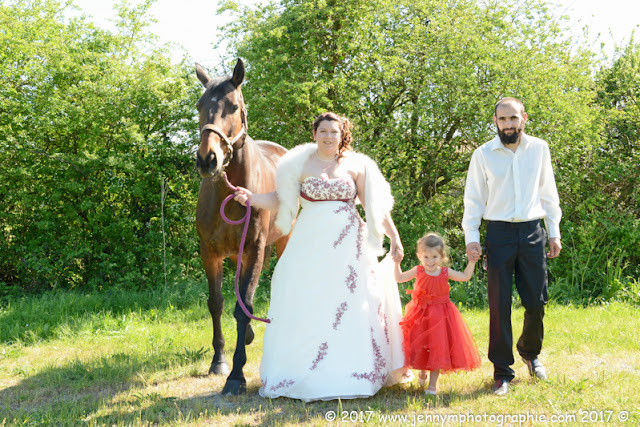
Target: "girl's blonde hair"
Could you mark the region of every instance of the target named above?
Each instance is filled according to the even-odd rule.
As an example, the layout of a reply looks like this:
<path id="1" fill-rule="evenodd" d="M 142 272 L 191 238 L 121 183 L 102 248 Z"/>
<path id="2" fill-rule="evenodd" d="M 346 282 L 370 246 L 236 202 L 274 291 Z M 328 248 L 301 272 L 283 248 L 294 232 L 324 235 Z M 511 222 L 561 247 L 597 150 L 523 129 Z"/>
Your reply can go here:
<path id="1" fill-rule="evenodd" d="M 430 249 L 434 249 L 438 250 L 441 256 L 443 265 L 447 265 L 449 263 L 448 250 L 445 242 L 442 236 L 435 232 L 430 232 L 421 237 L 417 242 L 417 254 L 422 250 Z"/>

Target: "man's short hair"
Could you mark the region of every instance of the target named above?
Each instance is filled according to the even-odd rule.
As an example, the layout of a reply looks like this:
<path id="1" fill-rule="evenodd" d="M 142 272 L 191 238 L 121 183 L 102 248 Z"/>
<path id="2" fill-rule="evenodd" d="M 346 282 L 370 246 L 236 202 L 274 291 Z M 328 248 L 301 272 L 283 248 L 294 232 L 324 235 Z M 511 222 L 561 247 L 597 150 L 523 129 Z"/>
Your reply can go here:
<path id="1" fill-rule="evenodd" d="M 510 97 L 506 97 L 501 99 L 495 104 L 494 111 L 494 116 L 497 116 L 497 110 L 500 105 L 508 103 L 514 103 L 519 106 L 521 110 L 521 114 L 524 114 L 524 105 L 522 101 L 516 98 Z"/>

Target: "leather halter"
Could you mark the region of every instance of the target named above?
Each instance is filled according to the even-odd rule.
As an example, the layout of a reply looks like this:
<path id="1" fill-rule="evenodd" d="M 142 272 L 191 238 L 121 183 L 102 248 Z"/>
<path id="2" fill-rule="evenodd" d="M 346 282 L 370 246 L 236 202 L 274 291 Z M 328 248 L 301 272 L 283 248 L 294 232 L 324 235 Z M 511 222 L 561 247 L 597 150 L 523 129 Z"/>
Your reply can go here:
<path id="1" fill-rule="evenodd" d="M 233 146 L 242 136 L 246 134 L 246 127 L 243 122 L 243 126 L 239 132 L 230 140 L 220 128 L 213 124 L 207 124 L 202 127 L 200 131 L 200 138 L 207 129 L 217 134 L 225 143 L 227 148 L 227 152 L 225 156 L 224 162 L 222 166 L 223 170 L 227 166 L 233 157 Z"/>

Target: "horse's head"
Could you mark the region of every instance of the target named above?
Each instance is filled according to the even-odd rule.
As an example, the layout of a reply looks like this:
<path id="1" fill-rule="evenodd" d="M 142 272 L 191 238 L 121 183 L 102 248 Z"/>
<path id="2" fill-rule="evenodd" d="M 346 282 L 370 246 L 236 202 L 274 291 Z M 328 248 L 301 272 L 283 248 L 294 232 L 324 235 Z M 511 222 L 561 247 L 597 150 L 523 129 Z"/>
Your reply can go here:
<path id="1" fill-rule="evenodd" d="M 205 91 L 196 105 L 199 112 L 200 144 L 196 157 L 196 166 L 200 175 L 204 178 L 219 175 L 231 160 L 234 148 L 241 148 L 247 135 L 247 120 L 246 111 L 240 87 L 244 79 L 245 70 L 243 63 L 239 58 L 231 78 L 227 77 L 210 78 L 200 65 L 196 64 L 196 75 L 205 87 Z"/>

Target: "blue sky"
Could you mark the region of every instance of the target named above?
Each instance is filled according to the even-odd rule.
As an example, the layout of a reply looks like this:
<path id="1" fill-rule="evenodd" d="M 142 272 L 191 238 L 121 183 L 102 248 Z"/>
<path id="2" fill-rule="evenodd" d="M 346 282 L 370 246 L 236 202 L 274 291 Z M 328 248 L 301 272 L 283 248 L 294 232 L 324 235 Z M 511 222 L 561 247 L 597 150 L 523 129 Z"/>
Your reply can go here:
<path id="1" fill-rule="evenodd" d="M 187 53 L 194 61 L 208 67 L 214 67 L 220 59 L 218 53 L 214 51 L 212 44 L 217 38 L 216 25 L 230 18 L 216 16 L 217 0 L 157 0 L 150 10 L 158 22 L 152 27 L 152 31 L 159 36 L 161 42 L 178 44 L 184 47 Z M 630 38 L 632 30 L 640 23 L 640 0 L 551 0 L 552 4 L 558 4 L 557 12 L 569 15 L 573 34 L 581 37 L 581 29 L 587 25 L 590 34 L 589 41 L 595 51 L 599 50 L 600 42 L 604 42 L 607 55 L 612 56 L 614 45 L 626 45 Z M 101 27 L 109 28 L 109 19 L 113 17 L 112 1 L 96 0 L 74 0 L 75 3 Z M 254 4 L 264 0 L 241 0 L 245 4 Z M 592 42 L 598 33 L 602 36 L 597 44 Z M 640 42 L 640 31 L 637 31 L 636 40 Z"/>

